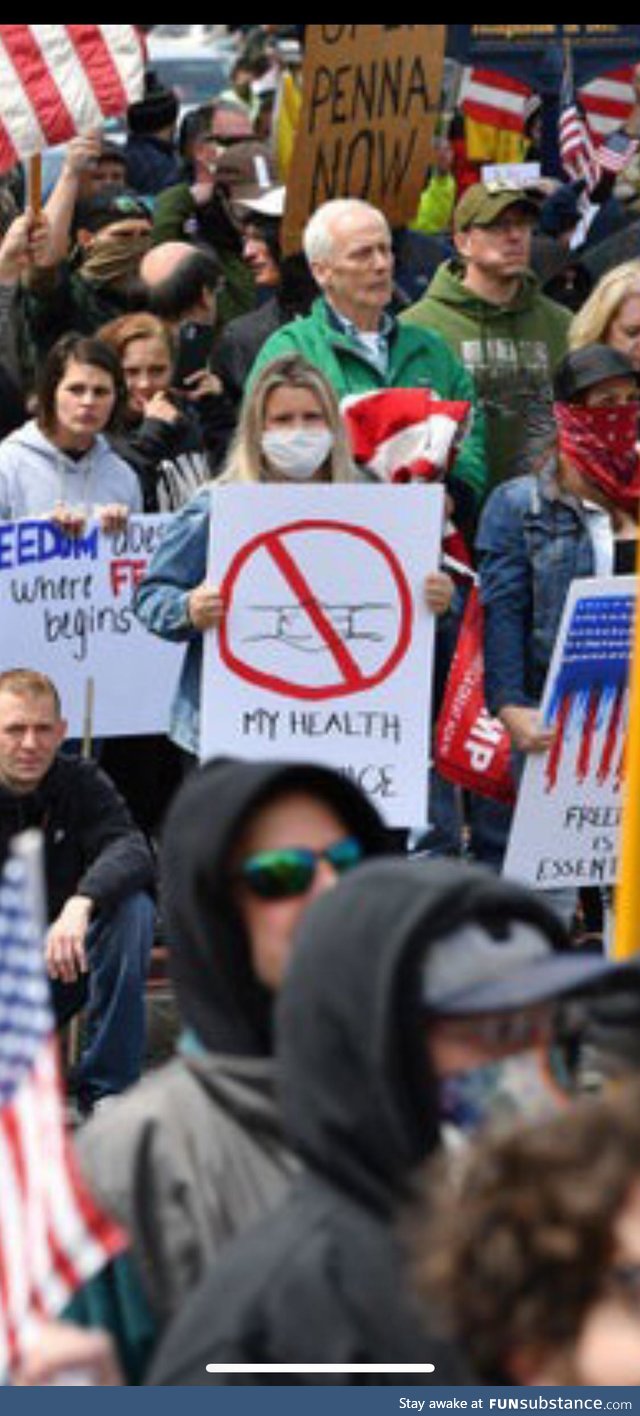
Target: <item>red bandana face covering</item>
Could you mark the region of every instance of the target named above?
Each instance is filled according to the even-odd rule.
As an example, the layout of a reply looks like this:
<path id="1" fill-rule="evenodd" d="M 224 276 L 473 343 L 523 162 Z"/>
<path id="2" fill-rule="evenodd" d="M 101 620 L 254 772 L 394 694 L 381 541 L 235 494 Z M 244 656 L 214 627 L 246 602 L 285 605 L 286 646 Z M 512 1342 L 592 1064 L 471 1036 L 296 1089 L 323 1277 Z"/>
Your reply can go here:
<path id="1" fill-rule="evenodd" d="M 637 447 L 640 429 L 640 402 L 618 405 L 608 405 L 591 408 L 580 405 L 555 403 L 554 410 L 559 431 L 560 453 L 587 479 L 600 489 L 613 503 L 627 510 L 636 510 L 640 499 L 640 457 Z"/>

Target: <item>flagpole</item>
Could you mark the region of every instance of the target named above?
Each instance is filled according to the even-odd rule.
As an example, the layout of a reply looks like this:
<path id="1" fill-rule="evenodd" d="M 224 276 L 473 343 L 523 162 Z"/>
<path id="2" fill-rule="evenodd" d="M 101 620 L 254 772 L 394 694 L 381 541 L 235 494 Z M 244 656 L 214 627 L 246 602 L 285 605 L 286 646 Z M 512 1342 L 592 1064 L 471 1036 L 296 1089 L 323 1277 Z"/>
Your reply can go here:
<path id="1" fill-rule="evenodd" d="M 613 957 L 620 960 L 628 960 L 640 950 L 640 611 L 640 537 L 636 552 L 636 602 L 630 682 L 623 807 L 621 835 L 621 858 L 619 879 L 615 897 L 615 910 L 613 936 Z"/>
<path id="2" fill-rule="evenodd" d="M 27 204 L 34 216 L 39 217 L 42 211 L 42 157 L 39 153 L 34 155 L 29 159 L 28 170 L 28 185 Z"/>

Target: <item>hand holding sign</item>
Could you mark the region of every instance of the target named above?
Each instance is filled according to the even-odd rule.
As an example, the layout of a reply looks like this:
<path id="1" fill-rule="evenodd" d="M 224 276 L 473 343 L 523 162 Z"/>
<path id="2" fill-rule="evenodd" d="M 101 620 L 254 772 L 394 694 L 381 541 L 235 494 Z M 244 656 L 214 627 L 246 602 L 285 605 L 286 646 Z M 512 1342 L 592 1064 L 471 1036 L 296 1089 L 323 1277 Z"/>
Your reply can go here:
<path id="1" fill-rule="evenodd" d="M 514 705 L 504 707 L 498 716 L 509 734 L 514 749 L 525 754 L 534 753 L 543 753 L 549 750 L 553 743 L 555 732 L 554 728 L 545 727 L 538 709 L 526 706 Z"/>
<path id="2" fill-rule="evenodd" d="M 220 591 L 205 581 L 188 596 L 188 611 L 189 619 L 194 628 L 203 633 L 209 630 L 217 628 L 221 624 L 224 614 L 224 603 Z"/>

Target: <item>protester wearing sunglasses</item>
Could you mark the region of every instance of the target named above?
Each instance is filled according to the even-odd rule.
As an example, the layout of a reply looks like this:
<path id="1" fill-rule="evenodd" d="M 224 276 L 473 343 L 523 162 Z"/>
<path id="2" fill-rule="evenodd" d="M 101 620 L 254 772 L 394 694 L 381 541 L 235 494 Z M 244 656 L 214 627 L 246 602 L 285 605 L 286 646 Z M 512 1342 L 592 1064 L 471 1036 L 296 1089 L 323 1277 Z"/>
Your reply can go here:
<path id="1" fill-rule="evenodd" d="M 219 761 L 194 770 L 178 794 L 167 818 L 161 862 L 161 909 L 182 1031 L 178 1056 L 129 1092 L 126 1105 L 115 1106 L 80 1133 L 81 1159 L 90 1182 L 131 1234 L 131 1252 L 83 1294 L 67 1316 L 86 1325 L 104 1320 L 106 1285 L 118 1322 L 121 1356 L 129 1382 L 138 1381 L 159 1334 L 226 1242 L 283 1198 L 298 1165 L 282 1135 L 274 1091 L 271 1012 L 294 947 L 294 934 L 309 905 L 363 859 L 387 851 L 387 832 L 373 807 L 355 785 L 327 768 L 296 764 Z"/>
<path id="2" fill-rule="evenodd" d="M 260 1385 L 265 1377 L 250 1370 L 255 1363 L 272 1365 L 272 1384 L 397 1384 L 400 1364 L 416 1365 L 419 1371 L 403 1375 L 403 1385 L 466 1385 L 470 1378 L 454 1344 L 440 1341 L 434 1308 L 416 1309 L 398 1221 L 415 1184 L 417 1166 L 443 1147 L 450 1158 L 452 1178 L 468 1155 L 471 1167 L 478 1132 L 496 1126 L 519 1129 L 522 1120 L 571 1110 L 571 1071 L 565 1067 L 564 1089 L 550 1071 L 565 1058 L 552 1013 L 567 999 L 575 1012 L 586 1010 L 594 988 L 628 987 L 628 967 L 569 951 L 563 926 L 539 895 L 459 860 L 369 860 L 349 871 L 334 889 L 322 891 L 302 916 L 275 1010 L 278 1093 L 284 1131 L 303 1165 L 279 1207 L 227 1246 L 198 1289 L 188 1296 L 163 1340 L 148 1376 L 148 1385 Z M 244 866 L 264 884 L 251 847 Z M 281 1370 L 287 1364 L 305 1364 L 293 1378 Z M 264 916 L 284 904 L 260 900 Z M 316 858 L 316 887 L 327 862 Z M 241 1377 L 229 1370 L 236 1363 L 246 1368 Z M 335 1363 L 339 1376 L 320 1366 Z M 375 1376 L 361 1369 L 376 1363 Z"/>
<path id="3" fill-rule="evenodd" d="M 339 877 L 359 864 L 364 857 L 365 849 L 358 837 L 348 834 L 334 808 L 312 796 L 296 792 L 268 803 L 260 809 L 242 837 L 240 848 L 242 855 L 234 875 L 236 896 L 250 942 L 252 966 L 257 977 L 268 989 L 277 990 L 282 981 L 291 950 L 292 935 L 300 917 L 312 900 L 334 885 Z M 303 845 L 292 844 L 301 840 L 309 844 Z"/>

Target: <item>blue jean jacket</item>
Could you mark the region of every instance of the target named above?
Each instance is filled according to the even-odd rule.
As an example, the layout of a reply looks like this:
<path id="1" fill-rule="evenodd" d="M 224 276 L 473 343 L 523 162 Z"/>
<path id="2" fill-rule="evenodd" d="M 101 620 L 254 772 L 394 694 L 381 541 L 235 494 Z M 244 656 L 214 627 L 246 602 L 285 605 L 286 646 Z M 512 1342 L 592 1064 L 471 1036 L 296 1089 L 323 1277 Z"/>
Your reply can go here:
<path id="1" fill-rule="evenodd" d="M 495 715 L 506 705 L 537 705 L 540 700 L 568 591 L 572 580 L 595 575 L 595 555 L 586 511 L 578 500 L 560 491 L 552 463 L 537 477 L 529 474 L 499 485 L 489 497 L 480 520 L 476 543 L 485 627 L 485 695 L 490 712 Z"/>
<path id="2" fill-rule="evenodd" d="M 134 604 L 136 615 L 148 630 L 162 638 L 177 642 L 185 641 L 186 650 L 179 680 L 171 711 L 170 736 L 183 749 L 195 755 L 199 753 L 201 676 L 203 642 L 201 633 L 191 625 L 188 613 L 189 593 L 205 580 L 207 571 L 211 490 L 206 486 L 176 513 L 150 564 L 146 575 L 138 587 Z"/>

